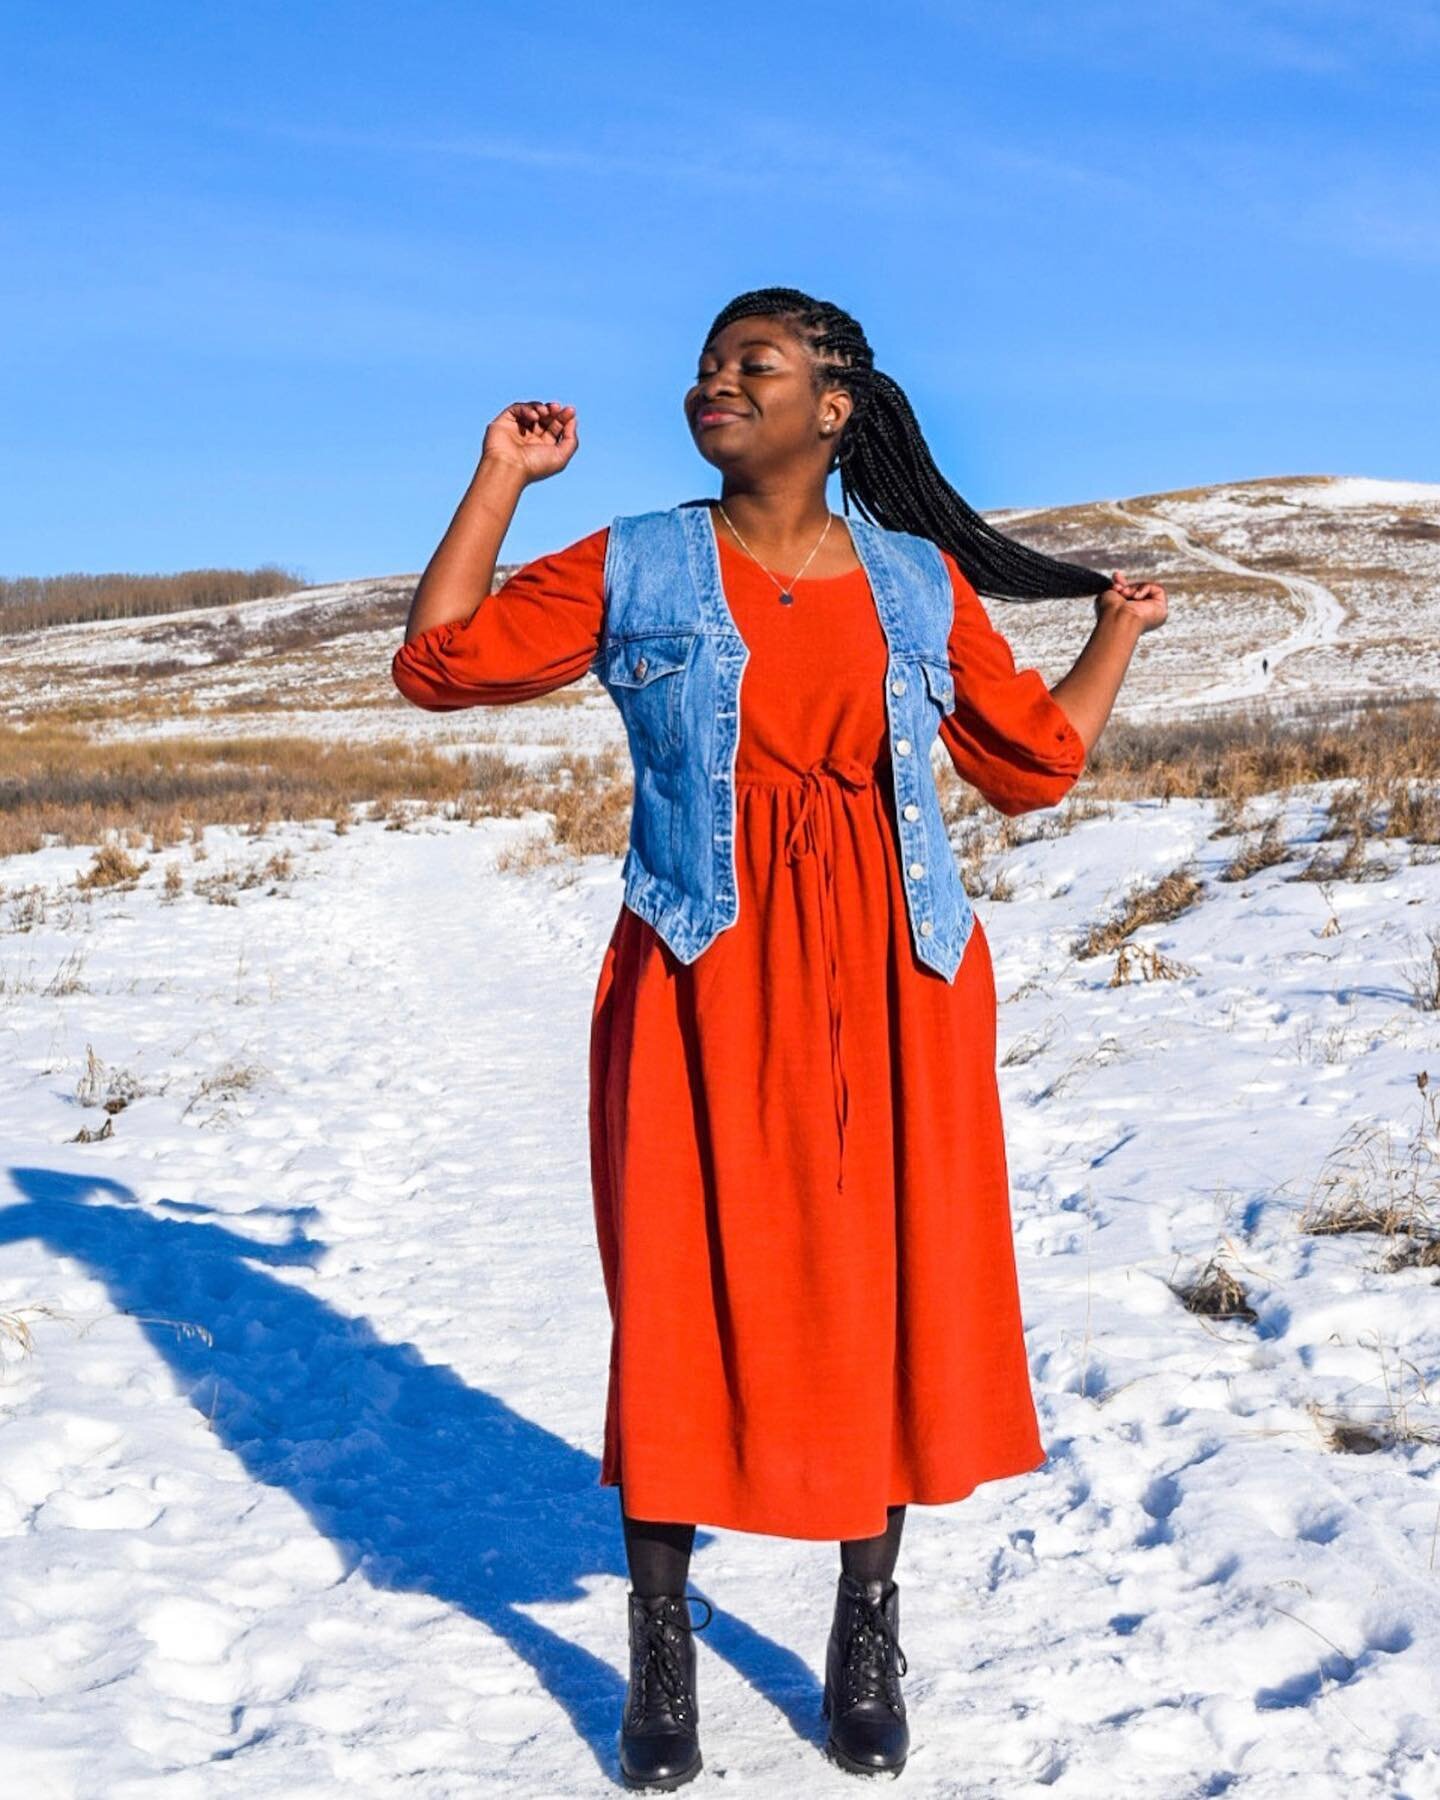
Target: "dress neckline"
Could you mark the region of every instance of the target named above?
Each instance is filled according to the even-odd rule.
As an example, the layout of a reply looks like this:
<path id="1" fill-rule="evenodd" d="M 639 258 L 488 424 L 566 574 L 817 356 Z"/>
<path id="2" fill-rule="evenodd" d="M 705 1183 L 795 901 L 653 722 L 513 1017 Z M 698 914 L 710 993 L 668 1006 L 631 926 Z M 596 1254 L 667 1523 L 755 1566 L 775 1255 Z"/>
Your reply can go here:
<path id="1" fill-rule="evenodd" d="M 717 545 L 737 566 L 747 568 L 759 580 L 764 573 L 771 573 L 776 580 L 783 579 L 765 565 L 759 564 L 746 554 L 715 526 L 714 513 L 710 513 L 713 534 Z M 830 576 L 802 576 L 798 583 L 790 583 L 788 588 L 852 581 L 866 574 L 863 564 L 857 564 L 856 568 Z"/>

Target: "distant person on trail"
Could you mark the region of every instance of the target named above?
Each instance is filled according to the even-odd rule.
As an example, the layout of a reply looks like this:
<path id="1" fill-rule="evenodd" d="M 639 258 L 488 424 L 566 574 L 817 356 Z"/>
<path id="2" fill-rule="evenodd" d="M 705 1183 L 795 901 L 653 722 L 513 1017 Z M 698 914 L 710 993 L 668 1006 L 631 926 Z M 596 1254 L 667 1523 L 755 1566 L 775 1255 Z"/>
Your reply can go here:
<path id="1" fill-rule="evenodd" d="M 825 1664 L 826 1753 L 853 1773 L 900 1772 L 909 1751 L 895 1569 L 907 1503 L 940 1506 L 1045 1462 L 1027 1368 L 996 1071 L 996 996 L 988 938 L 961 882 L 929 756 L 938 736 L 957 771 L 1007 817 L 1056 805 L 1075 783 L 1104 727 L 1140 636 L 1166 620 L 1165 589 L 1050 558 L 993 529 L 942 477 L 903 390 L 878 368 L 862 327 L 840 307 L 786 287 L 742 293 L 709 326 L 683 405 L 695 448 L 721 478 L 720 496 L 626 516 L 522 567 L 491 595 L 496 563 L 522 491 L 566 468 L 579 444 L 574 405 L 516 400 L 491 421 L 472 480 L 418 587 L 391 672 L 400 691 L 423 709 L 515 704 L 596 674 L 622 715 L 635 776 L 622 904 L 599 970 L 590 1031 L 588 1132 L 595 1231 L 613 1327 L 599 1483 L 616 1488 L 628 1562 L 629 1678 L 617 1744 L 627 1785 L 677 1787 L 701 1769 L 694 1636 L 686 1588 L 696 1523 L 839 1545 L 840 1566 Z M 1012 599 L 1094 597 L 1094 624 L 1071 669 L 1054 687 L 1016 661 L 978 595 Z M 838 471 L 845 515 L 830 512 L 826 481 Z"/>
<path id="2" fill-rule="evenodd" d="M 1262 672 L 1268 673 L 1268 656 L 1262 657 Z"/>

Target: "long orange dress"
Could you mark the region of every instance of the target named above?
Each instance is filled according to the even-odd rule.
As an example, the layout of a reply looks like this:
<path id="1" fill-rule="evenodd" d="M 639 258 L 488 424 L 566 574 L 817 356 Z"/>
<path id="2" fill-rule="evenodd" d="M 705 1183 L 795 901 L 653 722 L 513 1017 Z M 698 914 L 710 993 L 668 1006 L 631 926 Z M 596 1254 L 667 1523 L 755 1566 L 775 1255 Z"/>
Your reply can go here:
<path id="1" fill-rule="evenodd" d="M 600 1484 L 619 1486 L 629 1514 L 814 1540 L 868 1537 L 885 1529 L 888 1504 L 948 1502 L 1044 1462 L 1024 1346 L 996 1072 L 996 997 L 988 942 L 978 915 L 953 984 L 914 957 L 899 865 L 883 690 L 887 646 L 864 571 L 798 581 L 790 606 L 758 566 L 718 535 L 725 596 L 750 654 L 741 690 L 736 776 L 738 919 L 687 967 L 647 923 L 622 905 L 601 963 L 591 1016 L 589 1120 L 594 1218 L 613 1326 Z M 526 700 L 581 678 L 595 656 L 603 618 L 604 529 L 521 568 L 465 622 L 437 625 L 395 653 L 392 677 L 409 700 L 433 710 Z M 958 698 L 940 733 L 958 772 L 1008 815 L 1057 803 L 1085 767 L 1085 744 L 1035 668 L 1022 669 L 948 553 L 955 605 L 948 650 Z"/>

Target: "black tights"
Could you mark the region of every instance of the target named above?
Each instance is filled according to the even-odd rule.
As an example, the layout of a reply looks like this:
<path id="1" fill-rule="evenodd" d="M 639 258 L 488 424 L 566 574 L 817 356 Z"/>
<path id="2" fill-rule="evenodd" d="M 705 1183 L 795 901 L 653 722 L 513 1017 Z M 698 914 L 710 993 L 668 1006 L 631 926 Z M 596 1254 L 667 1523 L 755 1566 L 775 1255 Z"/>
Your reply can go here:
<path id="1" fill-rule="evenodd" d="M 622 1520 L 632 1591 L 645 1597 L 684 1593 L 695 1530 L 695 1524 L 634 1519 L 624 1512 L 622 1500 Z M 887 1508 L 887 1529 L 874 1537 L 840 1541 L 841 1570 L 856 1580 L 891 1580 L 896 1565 L 906 1511 L 904 1504 Z"/>

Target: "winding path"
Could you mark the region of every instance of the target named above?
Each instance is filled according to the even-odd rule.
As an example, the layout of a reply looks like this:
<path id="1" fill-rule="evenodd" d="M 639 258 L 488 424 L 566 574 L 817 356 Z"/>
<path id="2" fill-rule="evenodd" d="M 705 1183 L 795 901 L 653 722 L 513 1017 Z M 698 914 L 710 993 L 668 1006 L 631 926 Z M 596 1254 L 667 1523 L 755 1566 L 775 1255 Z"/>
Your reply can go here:
<path id="1" fill-rule="evenodd" d="M 1335 642 L 1346 613 L 1342 603 L 1329 588 L 1311 578 L 1252 568 L 1199 542 L 1179 524 L 1130 501 L 1104 502 L 1102 508 L 1124 523 L 1138 526 L 1148 535 L 1161 538 L 1200 561 L 1222 571 L 1275 582 L 1297 603 L 1301 617 L 1295 628 L 1279 640 L 1239 655 L 1239 673 L 1186 696 L 1186 703 L 1218 704 L 1263 694 L 1271 685 L 1280 662 L 1300 651 Z M 1173 705 L 1173 697 L 1166 697 L 1166 705 Z"/>

